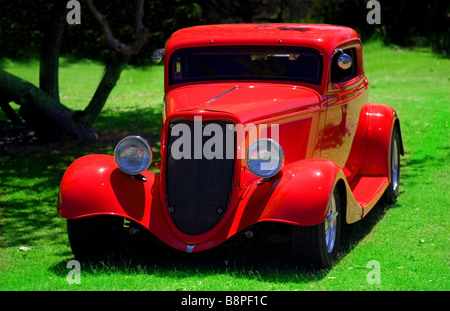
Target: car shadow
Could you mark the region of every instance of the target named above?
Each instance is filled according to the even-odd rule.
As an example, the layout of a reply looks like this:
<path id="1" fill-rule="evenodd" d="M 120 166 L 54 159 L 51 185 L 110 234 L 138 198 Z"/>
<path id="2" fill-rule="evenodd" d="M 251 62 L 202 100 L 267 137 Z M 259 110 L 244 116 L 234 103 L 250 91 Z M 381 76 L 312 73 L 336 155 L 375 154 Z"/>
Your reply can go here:
<path id="1" fill-rule="evenodd" d="M 306 283 L 320 280 L 328 276 L 329 270 L 314 270 L 296 265 L 294 258 L 290 241 L 282 237 L 271 239 L 265 237 L 249 239 L 242 235 L 234 238 L 213 249 L 197 253 L 187 253 L 173 249 L 156 240 L 142 241 L 128 244 L 117 253 L 100 262 L 92 262 L 82 263 L 82 272 L 94 275 L 110 269 L 132 274 L 150 274 L 168 277 L 175 276 L 179 278 L 201 275 L 228 274 L 234 277 L 273 283 Z M 380 201 L 363 220 L 351 225 L 343 225 L 340 259 L 345 258 L 372 230 L 377 223 L 381 220 L 388 210 L 397 205 L 385 206 Z M 67 260 L 63 260 L 56 265 L 50 268 L 55 274 L 67 273 Z"/>

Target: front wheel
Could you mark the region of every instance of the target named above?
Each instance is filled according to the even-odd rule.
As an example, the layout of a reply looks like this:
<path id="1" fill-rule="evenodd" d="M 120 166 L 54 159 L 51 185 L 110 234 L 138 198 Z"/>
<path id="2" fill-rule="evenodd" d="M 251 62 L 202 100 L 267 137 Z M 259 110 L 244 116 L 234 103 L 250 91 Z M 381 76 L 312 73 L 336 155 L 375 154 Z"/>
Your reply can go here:
<path id="1" fill-rule="evenodd" d="M 88 261 L 98 261 L 106 259 L 112 252 L 114 248 L 114 239 L 111 238 L 112 227 L 111 222 L 104 218 L 96 216 L 98 217 L 92 217 L 77 219 L 71 219 L 67 220 L 67 229 L 69 241 L 73 253 L 76 259 L 83 262 Z"/>
<path id="2" fill-rule="evenodd" d="M 292 232 L 292 238 L 294 255 L 296 262 L 300 265 L 320 269 L 324 269 L 333 265 L 337 258 L 339 249 L 341 226 L 341 204 L 339 194 L 337 189 L 335 189 L 331 198 L 327 215 L 323 222 L 314 226 L 294 226 Z"/>

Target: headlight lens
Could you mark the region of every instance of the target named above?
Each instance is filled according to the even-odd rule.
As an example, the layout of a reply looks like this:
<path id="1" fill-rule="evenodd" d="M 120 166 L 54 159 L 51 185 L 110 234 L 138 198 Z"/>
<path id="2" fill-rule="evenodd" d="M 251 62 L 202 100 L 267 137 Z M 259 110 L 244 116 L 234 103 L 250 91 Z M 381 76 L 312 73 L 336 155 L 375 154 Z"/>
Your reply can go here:
<path id="1" fill-rule="evenodd" d="M 147 169 L 150 165 L 152 161 L 152 151 L 150 146 L 146 140 L 139 136 L 128 136 L 121 140 L 117 145 L 115 149 L 114 155 L 116 164 L 118 165 L 119 169 L 128 174 L 132 175 L 136 175 L 141 173 Z"/>
<path id="2" fill-rule="evenodd" d="M 283 163 L 284 159 L 284 153 L 280 145 L 275 141 L 271 139 L 259 139 L 252 143 L 247 150 L 246 155 L 246 160 L 247 166 L 252 173 L 259 177 L 264 178 L 269 178 L 273 176 L 279 172 Z"/>

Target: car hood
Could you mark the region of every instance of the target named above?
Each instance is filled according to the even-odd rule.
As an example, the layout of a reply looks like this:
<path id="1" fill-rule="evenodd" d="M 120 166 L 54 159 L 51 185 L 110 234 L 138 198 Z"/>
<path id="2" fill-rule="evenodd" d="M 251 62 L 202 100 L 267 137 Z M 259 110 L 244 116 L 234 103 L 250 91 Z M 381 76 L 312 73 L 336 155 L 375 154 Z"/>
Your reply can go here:
<path id="1" fill-rule="evenodd" d="M 177 88 L 167 93 L 165 100 L 167 117 L 184 112 L 191 114 L 200 114 L 205 111 L 227 113 L 234 115 L 242 123 L 256 122 L 267 118 L 271 118 L 299 111 L 311 109 L 320 105 L 320 96 L 316 91 L 302 86 L 286 84 L 264 83 L 214 83 L 210 84 L 199 84 Z"/>

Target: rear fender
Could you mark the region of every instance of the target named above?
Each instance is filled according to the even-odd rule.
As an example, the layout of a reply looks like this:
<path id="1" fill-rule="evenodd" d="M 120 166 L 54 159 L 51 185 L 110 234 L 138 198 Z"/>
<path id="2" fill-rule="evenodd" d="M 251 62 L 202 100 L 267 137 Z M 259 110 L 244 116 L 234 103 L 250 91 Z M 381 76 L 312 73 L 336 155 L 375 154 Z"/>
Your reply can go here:
<path id="1" fill-rule="evenodd" d="M 390 181 L 390 153 L 392 133 L 395 125 L 400 128 L 398 117 L 394 109 L 389 106 L 381 104 L 370 104 L 369 109 L 367 109 L 367 132 L 365 146 L 359 170 L 357 175 L 368 177 L 384 176 L 389 177 L 389 183 Z M 402 155 L 404 154 L 401 133 L 400 134 L 400 143 L 401 141 L 400 151 Z"/>

